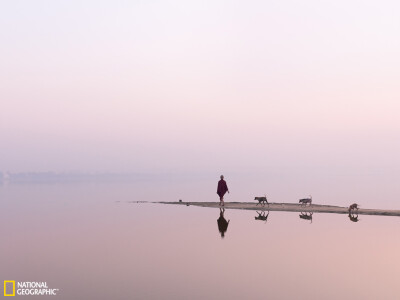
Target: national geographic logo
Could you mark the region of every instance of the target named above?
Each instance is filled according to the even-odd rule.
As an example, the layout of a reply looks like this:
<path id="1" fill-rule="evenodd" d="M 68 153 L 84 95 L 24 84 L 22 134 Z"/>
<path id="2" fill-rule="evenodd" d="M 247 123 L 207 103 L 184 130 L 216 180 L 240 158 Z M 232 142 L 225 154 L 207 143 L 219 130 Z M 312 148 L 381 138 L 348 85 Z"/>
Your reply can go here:
<path id="1" fill-rule="evenodd" d="M 48 287 L 47 282 L 18 282 L 11 280 L 4 280 L 4 296 L 15 296 L 16 294 L 20 296 L 34 296 L 38 295 L 43 296 L 56 296 L 59 289 L 53 289 Z M 16 288 L 17 285 L 17 290 Z"/>
<path id="2" fill-rule="evenodd" d="M 4 296 L 15 296 L 15 281 L 6 281 L 8 280 L 4 281 Z"/>

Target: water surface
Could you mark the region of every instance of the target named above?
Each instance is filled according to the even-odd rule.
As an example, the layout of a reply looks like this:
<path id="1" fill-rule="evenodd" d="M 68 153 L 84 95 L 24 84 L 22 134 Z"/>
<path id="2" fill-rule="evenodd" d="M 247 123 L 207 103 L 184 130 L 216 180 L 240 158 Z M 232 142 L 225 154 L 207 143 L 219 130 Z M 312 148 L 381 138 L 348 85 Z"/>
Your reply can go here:
<path id="1" fill-rule="evenodd" d="M 230 223 L 222 239 L 216 222 L 220 215 L 219 209 L 143 203 L 133 203 L 137 201 L 168 200 L 175 201 L 179 198 L 208 201 L 214 201 L 214 191 L 204 191 L 206 186 L 214 187 L 214 181 L 188 181 L 178 184 L 172 181 L 166 182 L 45 184 L 3 185 L 0 189 L 0 235 L 2 239 L 0 246 L 0 280 L 33 281 L 46 281 L 49 285 L 61 289 L 56 299 L 302 299 L 397 299 L 399 292 L 397 281 L 400 275 L 400 236 L 400 219 L 392 217 L 360 216 L 358 222 L 351 221 L 347 215 L 313 214 L 312 221 L 299 217 L 300 213 L 270 212 L 267 221 L 254 219 L 259 216 L 256 211 L 226 210 L 223 217 Z M 230 187 L 232 192 L 229 197 L 233 200 L 239 189 Z M 243 195 L 249 192 L 240 189 Z"/>

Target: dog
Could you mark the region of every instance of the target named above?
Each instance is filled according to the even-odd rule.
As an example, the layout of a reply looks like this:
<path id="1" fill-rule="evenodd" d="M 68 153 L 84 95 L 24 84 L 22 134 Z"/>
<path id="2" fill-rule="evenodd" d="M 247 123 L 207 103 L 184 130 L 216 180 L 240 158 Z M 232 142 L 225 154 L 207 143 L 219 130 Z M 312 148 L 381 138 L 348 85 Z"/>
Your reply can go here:
<path id="1" fill-rule="evenodd" d="M 255 200 L 259 201 L 260 202 L 256 205 L 263 204 L 265 205 L 265 203 L 268 204 L 269 207 L 269 203 L 266 196 L 262 197 L 255 197 L 254 201 Z"/>
<path id="2" fill-rule="evenodd" d="M 304 205 L 302 204 L 307 205 L 307 202 L 310 206 L 312 203 L 312 196 L 309 197 L 311 198 L 304 198 L 299 200 L 299 204 Z"/>
<path id="3" fill-rule="evenodd" d="M 350 205 L 348 210 L 349 212 L 349 214 L 355 210 L 357 210 L 358 213 L 358 208 L 359 210 L 358 205 L 359 204 L 353 203 L 354 204 Z"/>

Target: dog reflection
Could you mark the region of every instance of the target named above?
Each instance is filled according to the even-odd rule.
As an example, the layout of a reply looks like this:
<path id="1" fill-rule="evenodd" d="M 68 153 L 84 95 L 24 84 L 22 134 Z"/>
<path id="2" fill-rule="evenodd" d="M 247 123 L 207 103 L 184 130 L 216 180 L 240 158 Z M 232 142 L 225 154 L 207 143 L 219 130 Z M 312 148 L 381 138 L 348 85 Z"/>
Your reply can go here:
<path id="1" fill-rule="evenodd" d="M 218 225 L 218 228 L 221 235 L 221 238 L 224 238 L 225 234 L 225 233 L 227 230 L 230 220 L 226 221 L 225 217 L 224 219 L 224 214 L 225 210 L 224 208 L 220 208 L 220 216 L 217 221 Z"/>
<path id="2" fill-rule="evenodd" d="M 306 220 L 310 220 L 311 222 L 309 223 L 312 223 L 312 218 L 313 212 L 301 212 L 299 216 L 300 218 Z"/>
<path id="3" fill-rule="evenodd" d="M 358 214 L 351 213 L 350 212 L 348 216 L 350 220 L 350 221 L 354 222 L 358 222 L 359 221 L 358 216 L 359 218 Z"/>
<path id="4" fill-rule="evenodd" d="M 256 211 L 258 215 L 259 216 L 255 216 L 255 220 L 259 220 L 267 222 L 268 214 L 269 216 L 269 212 L 268 210 L 266 215 L 266 211 L 262 211 L 261 213 L 257 211 Z"/>

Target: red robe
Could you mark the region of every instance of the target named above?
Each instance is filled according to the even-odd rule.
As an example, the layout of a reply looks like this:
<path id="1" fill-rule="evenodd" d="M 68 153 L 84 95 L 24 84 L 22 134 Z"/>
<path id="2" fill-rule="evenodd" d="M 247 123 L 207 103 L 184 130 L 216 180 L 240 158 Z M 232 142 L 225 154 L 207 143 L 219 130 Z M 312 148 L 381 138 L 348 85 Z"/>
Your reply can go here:
<path id="1" fill-rule="evenodd" d="M 222 178 L 218 183 L 217 193 L 220 197 L 221 198 L 223 197 L 228 190 L 228 188 L 226 183 Z"/>

